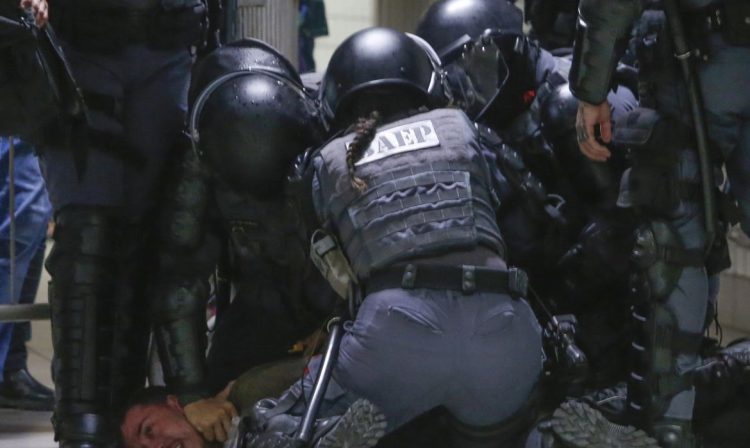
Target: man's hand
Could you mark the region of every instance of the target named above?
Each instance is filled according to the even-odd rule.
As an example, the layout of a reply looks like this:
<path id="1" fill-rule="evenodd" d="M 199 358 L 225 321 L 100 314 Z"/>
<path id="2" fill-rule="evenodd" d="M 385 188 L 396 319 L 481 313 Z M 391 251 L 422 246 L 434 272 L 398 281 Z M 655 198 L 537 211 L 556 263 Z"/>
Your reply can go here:
<path id="1" fill-rule="evenodd" d="M 20 5 L 21 9 L 31 9 L 36 21 L 36 25 L 41 28 L 41 27 L 45 26 L 48 20 L 48 7 L 47 0 L 21 0 Z"/>
<path id="2" fill-rule="evenodd" d="M 577 139 L 581 152 L 589 158 L 596 161 L 606 161 L 611 155 L 609 150 L 598 142 L 595 137 L 594 127 L 598 124 L 600 127 L 601 139 L 606 143 L 611 142 L 612 132 L 610 104 L 606 101 L 598 105 L 593 105 L 579 100 L 576 122 L 576 129 Z"/>
<path id="3" fill-rule="evenodd" d="M 200 400 L 187 405 L 184 408 L 185 415 L 189 423 L 194 426 L 206 441 L 211 442 L 225 442 L 232 427 L 232 419 L 238 416 L 236 409 L 226 398 L 223 393 L 216 397 Z"/>

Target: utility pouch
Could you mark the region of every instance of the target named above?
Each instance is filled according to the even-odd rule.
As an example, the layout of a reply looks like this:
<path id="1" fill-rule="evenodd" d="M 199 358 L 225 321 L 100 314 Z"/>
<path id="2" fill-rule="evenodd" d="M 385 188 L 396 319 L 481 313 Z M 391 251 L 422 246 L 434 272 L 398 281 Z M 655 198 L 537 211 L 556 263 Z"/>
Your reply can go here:
<path id="1" fill-rule="evenodd" d="M 640 208 L 660 216 L 667 216 L 676 209 L 683 194 L 683 187 L 676 177 L 676 168 L 678 160 L 678 151 L 688 143 L 684 133 L 689 131 L 675 120 L 664 118 L 653 109 L 639 108 L 631 112 L 616 128 L 614 138 L 615 144 L 628 151 L 632 159 L 632 167 L 623 178 L 623 191 L 618 202 L 619 206 Z"/>
<path id="2" fill-rule="evenodd" d="M 738 46 L 750 46 L 750 3 L 746 0 L 725 0 L 723 7 L 724 26 L 723 31 L 723 36 L 727 43 Z"/>
<path id="3" fill-rule="evenodd" d="M 313 233 L 311 239 L 310 256 L 313 263 L 335 292 L 344 300 L 349 300 L 352 296 L 353 288 L 358 284 L 358 280 L 338 242 L 334 237 L 323 230 L 319 229 Z"/>

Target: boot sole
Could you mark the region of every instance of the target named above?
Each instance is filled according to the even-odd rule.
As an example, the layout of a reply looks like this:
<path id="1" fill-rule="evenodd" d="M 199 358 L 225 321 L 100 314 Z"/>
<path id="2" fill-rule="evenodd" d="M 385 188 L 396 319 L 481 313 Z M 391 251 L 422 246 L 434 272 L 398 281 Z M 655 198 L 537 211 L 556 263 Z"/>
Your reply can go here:
<path id="1" fill-rule="evenodd" d="M 563 443 L 566 448 L 659 448 L 657 441 L 644 432 L 633 427 L 616 424 L 608 421 L 600 411 L 596 410 L 585 403 L 574 401 L 569 401 L 561 405 L 553 414 L 551 424 L 553 432 Z"/>
<path id="2" fill-rule="evenodd" d="M 384 435 L 387 425 L 384 415 L 380 412 L 376 406 L 366 399 L 359 399 L 353 403 L 330 432 L 321 438 L 315 448 L 373 448 Z"/>

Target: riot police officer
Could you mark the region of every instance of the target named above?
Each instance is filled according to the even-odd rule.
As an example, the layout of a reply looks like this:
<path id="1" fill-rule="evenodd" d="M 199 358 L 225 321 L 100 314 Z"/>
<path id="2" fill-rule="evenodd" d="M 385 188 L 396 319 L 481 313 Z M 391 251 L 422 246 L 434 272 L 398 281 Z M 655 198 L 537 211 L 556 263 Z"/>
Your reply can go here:
<path id="1" fill-rule="evenodd" d="M 634 419 L 654 434 L 663 446 L 696 446 L 690 427 L 694 397 L 691 372 L 698 364 L 697 346 L 707 308 L 706 270 L 715 272 L 718 268 L 704 256 L 712 240 L 721 242 L 722 236 L 714 232 L 712 159 L 726 159 L 730 188 L 740 207 L 742 228 L 748 232 L 747 172 L 748 142 L 746 136 L 750 58 L 750 28 L 744 19 L 750 16 L 746 1 L 663 1 L 668 14 L 660 9 L 646 11 L 637 25 L 635 42 L 640 66 L 641 105 L 645 107 L 616 125 L 616 139 L 633 150 L 636 166 L 622 179 L 626 194 L 622 203 L 643 210 L 644 224 L 639 233 L 636 259 L 643 273 L 637 292 L 644 298 L 636 316 L 643 325 L 642 337 L 633 344 L 638 363 L 631 375 L 629 403 Z M 570 87 L 580 101 L 577 129 L 581 151 L 593 160 L 606 161 L 611 153 L 596 137 L 595 126 L 599 124 L 602 142 L 612 141 L 613 129 L 605 96 L 611 77 L 612 69 L 633 22 L 641 16 L 641 1 L 583 1 L 580 6 L 579 26 Z M 721 151 L 710 154 L 702 120 L 706 120 L 711 145 Z"/>
<path id="2" fill-rule="evenodd" d="M 444 85 L 438 59 L 430 57 L 426 47 L 402 33 L 386 28 L 370 28 L 352 35 L 335 50 L 321 87 L 322 107 L 340 133 L 316 152 L 313 161 L 313 200 L 321 228 L 339 241 L 362 298 L 354 321 L 347 325 L 322 411 L 325 417 L 358 397 L 365 397 L 384 413 L 390 432 L 433 407 L 444 406 L 452 416 L 452 446 L 493 446 L 518 443 L 533 416 L 530 406 L 541 369 L 541 331 L 524 297 L 524 275 L 504 263 L 505 245 L 495 219 L 495 181 L 485 154 L 496 141 L 487 141 L 461 110 L 445 108 Z M 362 432 L 364 437 L 333 431 L 333 438 L 350 444 L 320 444 L 316 446 L 372 447 L 371 414 L 366 413 L 359 423 L 348 423 L 350 433 Z M 286 414 L 298 412 L 305 401 L 298 398 Z M 308 392 L 305 381 L 295 390 Z M 274 431 L 273 417 L 265 427 Z"/>
<path id="3" fill-rule="evenodd" d="M 162 172 L 184 123 L 193 46 L 202 40 L 206 6 L 202 0 L 56 0 L 50 3 L 50 19 L 60 37 L 74 76 L 82 90 L 88 107 L 86 135 L 75 132 L 70 137 L 73 145 L 86 146 L 89 158 L 83 171 L 71 153 L 65 150 L 66 141 L 56 142 L 43 150 L 42 166 L 56 217 L 55 244 L 46 265 L 51 275 L 50 298 L 55 356 L 53 367 L 57 398 L 54 420 L 57 440 L 65 447 L 96 447 L 110 445 L 116 432 L 112 425 L 113 408 L 124 402 L 128 392 L 141 386 L 145 377 L 148 334 L 145 286 L 153 261 L 150 238 L 154 236 L 151 215 L 157 207 Z"/>
<path id="4" fill-rule="evenodd" d="M 304 218 L 310 198 L 301 198 L 292 162 L 307 149 L 321 144 L 325 130 L 312 98 L 308 96 L 294 67 L 278 51 L 258 40 L 245 40 L 214 50 L 195 67 L 191 93 L 190 135 L 195 150 L 185 151 L 170 181 L 161 216 L 159 277 L 154 281 L 152 306 L 155 336 L 167 384 L 180 399 L 187 412 L 200 399 L 217 392 L 249 368 L 286 357 L 294 344 L 314 332 L 332 308 L 333 294 L 307 258 L 309 237 Z M 205 310 L 209 295 L 209 277 L 215 273 L 218 316 L 207 359 Z"/>
<path id="5" fill-rule="evenodd" d="M 577 102 L 568 89 L 569 59 L 555 56 L 540 47 L 538 42 L 523 35 L 521 11 L 511 3 L 486 0 L 441 0 L 432 5 L 421 18 L 416 32 L 433 46 L 440 55 L 457 102 L 475 119 L 499 133 L 507 145 L 496 153 L 498 167 L 506 181 L 500 192 L 502 206 L 497 216 L 508 239 L 510 262 L 527 270 L 538 294 L 558 313 L 575 313 L 584 331 L 579 331 L 579 340 L 588 351 L 597 382 L 619 380 L 622 373 L 622 330 L 604 322 L 623 322 L 628 315 L 626 284 L 621 279 L 626 277 L 628 267 L 630 220 L 616 209 L 620 175 L 627 164 L 623 156 L 609 166 L 589 162 L 578 153 L 574 125 Z M 633 91 L 620 85 L 616 92 L 608 92 L 618 119 L 637 104 Z M 482 92 L 492 92 L 493 83 L 503 82 L 499 94 L 492 96 Z M 494 52 L 503 56 L 496 60 L 484 56 Z"/>

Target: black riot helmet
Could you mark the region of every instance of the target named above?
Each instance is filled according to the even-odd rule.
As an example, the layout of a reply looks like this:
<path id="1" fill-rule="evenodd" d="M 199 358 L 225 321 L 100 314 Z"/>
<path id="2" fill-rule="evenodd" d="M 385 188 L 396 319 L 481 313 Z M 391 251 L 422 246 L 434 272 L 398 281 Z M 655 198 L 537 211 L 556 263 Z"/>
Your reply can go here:
<path id="1" fill-rule="evenodd" d="M 191 84 L 189 97 L 192 103 L 198 94 L 210 83 L 221 76 L 232 72 L 249 70 L 253 68 L 263 67 L 267 71 L 274 72 L 289 79 L 298 84 L 302 84 L 300 77 L 292 63 L 282 55 L 279 51 L 263 41 L 255 39 L 244 39 L 216 49 L 198 61 L 192 72 Z"/>
<path id="2" fill-rule="evenodd" d="M 416 34 L 428 42 L 437 52 L 446 70 L 450 85 L 456 100 L 473 119 L 504 125 L 528 106 L 528 98 L 534 96 L 526 93 L 535 89 L 536 77 L 536 60 L 539 50 L 522 34 L 523 12 L 511 2 L 506 0 L 440 0 L 432 5 L 424 14 L 417 27 Z"/>
<path id="3" fill-rule="evenodd" d="M 389 28 L 374 27 L 357 32 L 345 40 L 333 54 L 323 79 L 320 91 L 321 106 L 326 117 L 341 122 L 339 115 L 351 112 L 353 107 L 377 98 L 379 92 L 387 95 L 389 104 L 395 110 L 407 110 L 416 106 L 438 107 L 447 103 L 446 91 L 439 61 L 434 51 L 423 40 Z"/>
<path id="4" fill-rule="evenodd" d="M 487 30 L 499 30 L 517 35 L 521 35 L 523 31 L 523 14 L 521 10 L 508 0 L 440 0 L 427 9 L 420 20 L 415 33 L 427 41 L 438 53 L 441 58 L 445 57 L 459 40 L 465 36 L 475 40 Z"/>
<path id="5" fill-rule="evenodd" d="M 271 199 L 281 193 L 295 157 L 307 149 L 323 142 L 324 130 L 314 100 L 304 91 L 295 72 L 292 76 L 268 66 L 249 66 L 222 74 L 211 81 L 197 94 L 190 113 L 189 130 L 195 151 L 217 176 L 238 192 L 249 194 L 261 200 Z"/>

